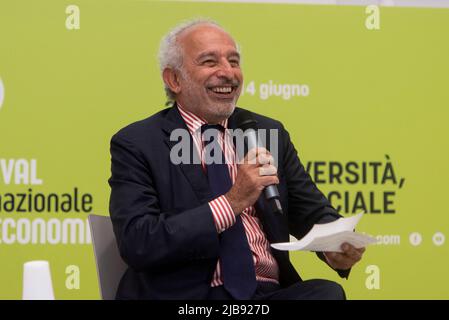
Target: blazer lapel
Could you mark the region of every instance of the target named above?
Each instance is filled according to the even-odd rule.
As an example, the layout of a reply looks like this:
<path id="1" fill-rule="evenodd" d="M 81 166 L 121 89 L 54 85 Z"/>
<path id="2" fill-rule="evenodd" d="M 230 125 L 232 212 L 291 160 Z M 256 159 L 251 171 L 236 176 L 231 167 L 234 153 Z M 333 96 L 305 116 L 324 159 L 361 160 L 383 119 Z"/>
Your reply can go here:
<path id="1" fill-rule="evenodd" d="M 192 136 L 191 136 L 185 123 L 176 106 L 173 106 L 167 113 L 165 126 L 163 126 L 163 130 L 166 134 L 165 138 L 165 142 L 170 151 L 179 142 L 170 140 L 170 137 L 174 129 L 184 129 L 190 134 L 188 134 L 190 153 L 190 163 L 181 163 L 178 165 L 185 176 L 191 185 L 201 204 L 210 200 L 211 200 L 212 196 L 207 178 L 198 159 L 198 153 L 194 144 Z M 195 156 L 196 162 L 193 162 Z"/>

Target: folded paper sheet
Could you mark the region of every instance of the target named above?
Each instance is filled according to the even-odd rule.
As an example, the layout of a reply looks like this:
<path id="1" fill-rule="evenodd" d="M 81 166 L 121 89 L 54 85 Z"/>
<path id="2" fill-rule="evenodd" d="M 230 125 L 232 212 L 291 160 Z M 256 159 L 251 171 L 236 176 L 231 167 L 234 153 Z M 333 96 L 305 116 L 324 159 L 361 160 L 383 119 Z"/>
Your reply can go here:
<path id="1" fill-rule="evenodd" d="M 349 243 L 357 248 L 363 247 L 376 242 L 376 239 L 366 234 L 358 233 L 353 231 L 364 213 L 362 212 L 354 216 L 346 218 L 341 218 L 329 223 L 323 224 L 315 224 L 311 230 L 300 240 L 295 242 L 288 242 L 272 244 L 271 246 L 276 249 L 284 251 L 291 251 L 295 250 L 312 251 L 335 252 L 342 252 L 341 246 L 344 242 Z"/>

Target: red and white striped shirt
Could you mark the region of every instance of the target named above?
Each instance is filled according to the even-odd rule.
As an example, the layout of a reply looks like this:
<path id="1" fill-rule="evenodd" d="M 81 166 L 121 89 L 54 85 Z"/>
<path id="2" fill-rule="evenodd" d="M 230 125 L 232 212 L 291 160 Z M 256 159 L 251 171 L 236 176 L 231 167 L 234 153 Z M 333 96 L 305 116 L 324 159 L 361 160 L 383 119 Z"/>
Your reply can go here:
<path id="1" fill-rule="evenodd" d="M 279 275 L 279 270 L 278 265 L 271 253 L 269 243 L 263 230 L 262 224 L 256 214 L 256 209 L 252 206 L 245 209 L 241 214 L 242 221 L 252 254 L 255 268 L 256 278 L 259 281 L 269 281 L 278 283 Z M 219 234 L 231 226 L 236 222 L 236 217 L 226 197 L 223 195 L 209 202 L 216 228 Z M 202 165 L 205 170 L 203 146 L 201 134 L 201 126 L 207 123 L 205 120 L 186 110 L 178 104 L 178 109 L 187 126 L 202 160 Z M 237 165 L 235 149 L 230 134 L 226 133 L 220 135 L 220 145 L 224 153 L 232 182 L 234 184 L 237 173 Z M 218 261 L 212 280 L 211 286 L 214 287 L 224 284 L 221 278 L 220 261 Z M 227 119 L 220 124 L 227 129 Z"/>

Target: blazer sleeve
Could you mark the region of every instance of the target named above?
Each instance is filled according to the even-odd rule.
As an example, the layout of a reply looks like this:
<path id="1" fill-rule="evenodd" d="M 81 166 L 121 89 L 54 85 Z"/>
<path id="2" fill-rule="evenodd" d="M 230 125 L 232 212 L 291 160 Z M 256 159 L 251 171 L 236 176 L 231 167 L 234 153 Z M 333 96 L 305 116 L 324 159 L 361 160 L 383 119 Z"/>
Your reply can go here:
<path id="1" fill-rule="evenodd" d="M 311 228 L 316 223 L 324 223 L 333 221 L 341 217 L 341 216 L 332 206 L 328 200 L 324 195 L 317 187 L 307 172 L 299 159 L 297 151 L 292 143 L 288 132 L 282 127 L 281 131 L 283 136 L 282 140 L 284 153 L 283 163 L 284 173 L 287 182 L 288 196 L 288 220 L 290 233 L 298 239 L 301 239 Z M 350 270 L 334 270 L 342 277 L 348 277 Z M 317 251 L 318 257 L 322 260 L 327 263 L 323 254 Z"/>
<path id="2" fill-rule="evenodd" d="M 121 256 L 128 265 L 138 271 L 154 269 L 160 270 L 178 266 L 193 260 L 210 259 L 218 257 L 218 236 L 209 204 L 205 203 L 197 207 L 181 212 L 161 212 L 157 192 L 154 186 L 152 171 L 141 151 L 126 137 L 116 134 L 111 140 L 111 176 L 109 180 L 111 191 L 109 209 L 114 231 Z"/>

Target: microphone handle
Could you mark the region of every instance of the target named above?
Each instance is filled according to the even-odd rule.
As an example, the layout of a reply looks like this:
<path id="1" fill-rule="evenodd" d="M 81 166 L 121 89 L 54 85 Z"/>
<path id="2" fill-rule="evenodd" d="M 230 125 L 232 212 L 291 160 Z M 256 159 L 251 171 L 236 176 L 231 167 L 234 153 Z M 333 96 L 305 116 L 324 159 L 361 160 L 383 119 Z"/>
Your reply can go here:
<path id="1" fill-rule="evenodd" d="M 279 198 L 280 196 L 280 195 L 276 186 L 277 185 L 270 185 L 266 187 L 265 186 L 264 192 L 266 199 L 269 200 L 273 198 Z"/>

